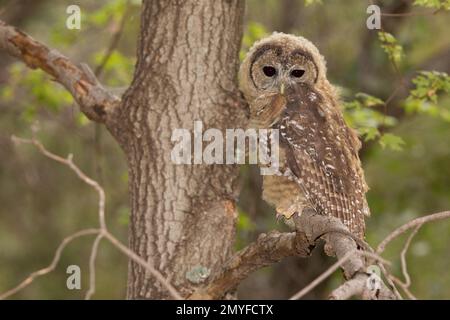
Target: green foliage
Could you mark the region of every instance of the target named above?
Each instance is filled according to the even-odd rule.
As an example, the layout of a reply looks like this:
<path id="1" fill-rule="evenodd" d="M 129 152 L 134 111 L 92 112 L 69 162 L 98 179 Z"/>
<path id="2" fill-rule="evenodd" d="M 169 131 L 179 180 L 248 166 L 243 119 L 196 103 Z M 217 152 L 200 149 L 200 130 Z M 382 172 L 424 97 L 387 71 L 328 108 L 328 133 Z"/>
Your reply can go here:
<path id="1" fill-rule="evenodd" d="M 399 151 L 403 150 L 403 147 L 405 143 L 405 141 L 400 137 L 391 133 L 384 133 L 380 138 L 380 145 L 384 148 L 388 148 L 395 151 Z"/>
<path id="2" fill-rule="evenodd" d="M 237 207 L 238 213 L 238 218 L 237 225 L 238 237 L 236 243 L 236 248 L 239 249 L 243 248 L 245 244 L 245 239 L 244 241 L 245 236 L 256 230 L 256 226 L 253 220 L 250 218 L 248 213 L 243 209 L 239 206 Z"/>
<path id="3" fill-rule="evenodd" d="M 305 4 L 306 7 L 317 4 L 323 4 L 322 0 L 304 0 Z"/>
<path id="4" fill-rule="evenodd" d="M 73 99 L 69 92 L 60 85 L 50 81 L 50 77 L 41 70 L 31 70 L 21 63 L 13 63 L 9 69 L 9 75 L 13 85 L 6 87 L 0 91 L 0 97 L 4 102 L 15 101 L 19 108 L 23 110 L 21 115 L 23 120 L 30 122 L 34 121 L 38 109 L 43 107 L 52 112 L 59 112 L 61 107 L 69 105 L 73 103 Z"/>
<path id="5" fill-rule="evenodd" d="M 120 21 L 124 11 L 127 4 L 127 0 L 113 0 L 115 1 L 110 1 L 98 9 L 87 15 L 87 23 L 97 27 L 102 27 L 106 25 L 112 21 Z"/>
<path id="6" fill-rule="evenodd" d="M 238 208 L 238 219 L 237 228 L 242 231 L 251 231 L 255 229 L 255 226 L 251 219 L 249 218 L 248 213 L 241 209 L 243 208 Z"/>
<path id="7" fill-rule="evenodd" d="M 50 39 L 52 43 L 57 44 L 59 49 L 63 47 L 67 47 L 67 48 L 73 45 L 79 40 L 80 36 L 81 33 L 78 31 L 70 30 L 66 28 L 62 28 L 59 26 L 65 22 L 62 19 L 61 22 L 50 30 Z"/>
<path id="8" fill-rule="evenodd" d="M 240 58 L 241 62 L 244 59 L 247 52 L 255 42 L 263 38 L 268 35 L 268 33 L 264 26 L 262 24 L 255 22 L 249 22 L 243 36 L 242 43 L 242 47 L 240 53 Z"/>
<path id="9" fill-rule="evenodd" d="M 123 55 L 120 51 L 115 50 L 111 54 L 107 61 L 106 65 L 104 66 L 104 70 L 108 75 L 108 77 L 104 77 L 105 79 L 105 84 L 111 86 L 123 86 L 128 85 L 131 81 L 132 72 L 134 64 L 135 59 L 131 57 Z M 101 51 L 96 53 L 93 55 L 94 65 L 99 65 L 102 61 L 106 52 Z"/>
<path id="10" fill-rule="evenodd" d="M 406 100 L 404 106 L 405 110 L 409 113 L 417 112 L 439 117 L 444 120 L 450 122 L 450 108 L 449 104 L 445 105 L 438 105 L 438 94 L 448 94 L 450 91 L 450 78 L 447 73 L 434 71 L 421 71 L 412 81 L 415 86 Z"/>
<path id="11" fill-rule="evenodd" d="M 369 156 L 365 162 L 365 173 L 370 189 L 368 194 L 372 215 L 367 221 L 368 225 L 367 241 L 372 244 L 377 244 L 395 228 L 415 218 L 431 213 L 447 210 L 450 206 L 450 185 L 448 181 L 450 175 L 448 139 L 450 135 L 450 125 L 436 118 L 420 115 L 405 118 L 391 132 L 403 137 L 406 143 L 402 152 L 393 152 L 380 148 L 372 149 Z M 407 256 L 408 267 L 412 282 L 411 290 L 418 297 L 422 299 L 448 299 L 450 295 L 450 281 L 448 251 L 448 245 L 450 241 L 450 221 L 426 224 L 415 237 Z M 387 250 L 383 256 L 394 264 L 393 269 L 396 275 L 401 276 L 400 261 L 399 256 L 407 237 L 407 235 L 387 246 Z"/>
<path id="12" fill-rule="evenodd" d="M 398 43 L 397 39 L 391 34 L 387 32 L 380 31 L 379 33 L 378 31 L 378 37 L 381 43 L 381 46 L 387 54 L 390 60 L 396 63 L 397 63 L 401 62 L 402 58 L 403 58 L 404 54 L 402 46 Z"/>
<path id="13" fill-rule="evenodd" d="M 393 117 L 388 116 L 374 109 L 374 107 L 384 106 L 385 104 L 381 99 L 365 93 L 357 93 L 354 100 L 344 103 L 344 116 L 347 124 L 357 130 L 359 134 L 366 142 L 377 139 L 382 148 L 387 148 L 394 151 L 401 151 L 404 144 L 404 140 L 400 137 L 391 133 L 383 133 L 380 131 L 382 127 L 393 127 L 397 124 L 397 120 Z"/>
<path id="14" fill-rule="evenodd" d="M 450 10 L 450 0 L 415 0 L 413 4 L 416 6 L 420 6 L 437 9 L 440 10 L 438 9 Z"/>
<path id="15" fill-rule="evenodd" d="M 388 143 L 392 140 L 388 136 L 387 143 L 382 139 L 385 135 L 381 134 L 380 129 L 382 127 L 393 127 L 397 122 L 395 118 L 386 115 L 374 109 L 374 107 L 383 106 L 384 102 L 379 98 L 363 93 L 357 93 L 354 100 L 344 103 L 344 116 L 347 124 L 357 130 L 359 134 L 366 142 L 380 138 L 380 144 L 384 147 L 391 148 L 395 150 L 399 148 L 397 144 Z"/>
<path id="16" fill-rule="evenodd" d="M 380 99 L 371 95 L 364 93 L 360 93 L 362 92 L 358 93 L 354 96 L 361 102 L 363 106 L 368 108 L 373 107 L 380 106 L 384 105 L 384 102 Z"/>

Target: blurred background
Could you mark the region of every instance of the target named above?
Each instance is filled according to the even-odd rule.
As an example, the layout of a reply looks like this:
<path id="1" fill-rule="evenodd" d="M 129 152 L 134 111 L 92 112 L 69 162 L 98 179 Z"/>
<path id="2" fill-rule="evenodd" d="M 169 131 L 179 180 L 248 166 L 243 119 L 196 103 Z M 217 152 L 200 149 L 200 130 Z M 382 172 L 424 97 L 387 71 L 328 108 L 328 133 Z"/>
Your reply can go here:
<path id="1" fill-rule="evenodd" d="M 369 30 L 366 26 L 368 0 L 247 0 L 242 56 L 256 40 L 277 30 L 304 36 L 314 42 L 327 60 L 328 77 L 342 92 L 346 121 L 360 133 L 363 143 L 361 156 L 370 190 L 368 194 L 372 215 L 367 221 L 367 241 L 374 247 L 398 226 L 416 217 L 450 209 L 450 80 L 447 74 L 450 70 L 449 4 L 438 0 L 393 0 L 373 1 L 382 9 L 382 30 Z M 60 241 L 66 236 L 82 228 L 97 226 L 97 195 L 67 168 L 44 157 L 32 146 L 12 144 L 11 135 L 30 138 L 33 133 L 52 151 L 63 156 L 72 153 L 75 161 L 87 174 L 101 182 L 107 193 L 107 219 L 110 230 L 126 244 L 129 211 L 127 189 L 127 171 L 124 157 L 105 129 L 90 122 L 79 112 L 70 95 L 41 71 L 32 71 L 0 51 L 0 293 L 19 283 L 31 272 L 49 264 Z M 139 22 L 140 1 L 113 0 L 90 1 L 0 0 L 0 19 L 18 27 L 76 61 L 88 63 L 105 85 L 113 87 L 125 87 L 132 79 Z M 424 225 L 415 238 L 407 256 L 412 283 L 411 290 L 419 299 L 450 299 L 450 220 Z M 238 291 L 239 297 L 245 299 L 285 299 L 304 287 L 334 262 L 317 249 L 309 259 L 291 258 L 255 273 L 242 283 Z M 57 268 L 11 298 L 17 299 L 82 299 L 88 287 L 88 261 L 93 238 L 86 237 L 75 241 L 67 247 Z M 240 170 L 243 188 L 240 198 L 237 249 L 255 239 L 259 233 L 273 229 L 288 230 L 274 219 L 274 210 L 261 200 L 261 179 L 256 167 L 246 166 Z M 104 240 L 97 261 L 97 289 L 93 298 L 120 299 L 125 298 L 127 259 Z M 326 298 L 328 293 L 343 280 L 339 271 L 305 297 L 309 299 Z M 384 256 L 393 262 L 392 271 L 401 278 L 399 255 L 407 235 L 389 245 Z M 82 12 L 81 30 L 65 29 L 66 7 L 78 3 Z M 82 269 L 82 290 L 68 290 L 66 268 L 74 263 Z"/>

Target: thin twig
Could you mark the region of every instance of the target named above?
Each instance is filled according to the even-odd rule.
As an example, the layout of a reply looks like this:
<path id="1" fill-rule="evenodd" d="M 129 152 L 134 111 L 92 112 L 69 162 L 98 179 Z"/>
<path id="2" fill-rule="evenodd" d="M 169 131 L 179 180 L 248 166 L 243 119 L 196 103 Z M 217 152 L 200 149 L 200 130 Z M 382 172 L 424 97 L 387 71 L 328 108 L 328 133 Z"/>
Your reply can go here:
<path id="1" fill-rule="evenodd" d="M 390 262 L 377 255 L 373 253 L 359 250 L 354 250 L 346 253 L 343 258 L 340 259 L 305 287 L 290 298 L 290 300 L 297 300 L 303 297 L 318 285 L 330 276 L 337 270 L 354 255 L 359 255 L 369 257 L 375 259 L 384 264 L 390 265 Z"/>
<path id="2" fill-rule="evenodd" d="M 404 247 L 401 252 L 401 264 L 402 272 L 404 276 L 405 280 L 404 285 L 408 288 L 411 284 L 411 280 L 408 272 L 407 269 L 406 254 L 408 250 L 413 238 L 417 233 L 421 227 L 423 225 L 421 224 L 420 224 L 416 226 L 416 227 L 411 233 L 405 243 Z"/>
<path id="3" fill-rule="evenodd" d="M 101 231 L 98 229 L 84 229 L 77 232 L 63 239 L 61 243 L 57 248 L 53 259 L 51 263 L 46 267 L 37 271 L 33 272 L 24 280 L 20 284 L 13 288 L 1 294 L 0 295 L 0 300 L 5 299 L 12 295 L 13 295 L 29 285 L 38 277 L 42 276 L 51 272 L 55 269 L 61 257 L 61 254 L 64 249 L 69 243 L 78 238 L 84 236 L 97 234 Z"/>
<path id="4" fill-rule="evenodd" d="M 103 188 L 94 180 L 90 178 L 73 163 L 71 154 L 66 158 L 61 157 L 47 150 L 41 142 L 35 138 L 27 139 L 12 136 L 12 140 L 17 143 L 31 144 L 37 147 L 42 154 L 51 159 L 67 166 L 76 173 L 80 179 L 95 189 L 99 196 L 99 210 L 98 210 L 100 229 L 90 229 L 99 234 L 95 241 L 91 251 L 90 264 L 91 277 L 90 280 L 90 287 L 85 298 L 89 298 L 95 293 L 95 260 L 97 253 L 99 241 L 104 237 L 111 243 L 128 257 L 143 267 L 152 275 L 164 286 L 174 299 L 178 300 L 183 299 L 179 293 L 159 271 L 155 269 L 151 263 L 146 261 L 140 257 L 134 252 L 124 245 L 108 231 L 105 220 L 105 193 Z M 0 295 L 0 299 L 15 293 L 30 283 L 30 276 L 32 281 L 36 276 L 35 274 L 39 275 L 43 272 L 45 274 L 53 270 L 54 266 L 50 269 L 46 268 L 31 274 L 27 279 L 18 286 L 2 295 Z M 57 249 L 57 258 L 55 265 L 59 259 L 60 253 Z M 65 239 L 62 244 L 61 251 L 65 246 Z M 70 241 L 73 239 L 69 237 Z"/>
<path id="5" fill-rule="evenodd" d="M 95 266 L 95 262 L 97 255 L 99 245 L 104 235 L 101 231 L 96 238 L 93 244 L 89 261 L 89 276 L 90 274 L 89 289 L 85 296 L 85 300 L 89 300 L 95 292 L 96 275 Z"/>
<path id="6" fill-rule="evenodd" d="M 151 263 L 146 261 L 122 243 L 110 233 L 106 230 L 105 236 L 115 247 L 121 251 L 131 259 L 140 265 L 148 271 L 160 282 L 165 286 L 168 291 L 172 296 L 174 298 L 178 300 L 182 300 L 183 298 L 178 292 L 160 272 L 156 269 L 155 269 Z"/>
<path id="7" fill-rule="evenodd" d="M 125 9 L 120 21 L 119 26 L 112 35 L 110 43 L 105 53 L 102 58 L 101 62 L 97 66 L 94 71 L 94 75 L 99 79 L 104 69 L 112 54 L 118 45 L 121 37 L 128 17 L 130 12 L 131 7 L 130 4 L 130 0 L 128 0 L 125 5 Z"/>
<path id="8" fill-rule="evenodd" d="M 410 299 L 415 300 L 416 300 L 416 297 L 410 292 L 409 288 L 411 284 L 411 279 L 407 269 L 406 255 L 411 243 L 413 238 L 419 230 L 421 228 L 422 224 L 420 224 L 416 226 L 416 227 L 411 233 L 405 243 L 400 255 L 401 259 L 401 263 L 402 273 L 405 279 L 405 281 L 404 282 L 392 275 L 391 274 L 388 278 L 394 283 L 395 283 L 401 287 L 404 292 Z"/>
<path id="9" fill-rule="evenodd" d="M 431 16 L 436 15 L 439 11 L 440 13 L 441 9 L 436 9 L 438 10 L 428 11 L 419 11 L 415 12 L 415 11 L 400 13 L 381 13 L 381 16 L 388 17 L 404 17 L 423 16 Z"/>
<path id="10" fill-rule="evenodd" d="M 386 246 L 393 240 L 408 230 L 420 225 L 434 221 L 446 219 L 450 219 L 450 211 L 444 211 L 437 213 L 428 215 L 423 217 L 417 218 L 403 225 L 396 229 L 387 236 L 378 246 L 376 251 L 379 255 L 384 251 Z"/>
<path id="11" fill-rule="evenodd" d="M 324 272 L 305 287 L 290 298 L 289 300 L 297 300 L 301 298 L 330 276 L 355 254 L 358 252 L 356 251 L 349 251 L 343 258 L 339 260 Z"/>
<path id="12" fill-rule="evenodd" d="M 393 280 L 392 281 L 392 276 L 387 270 L 383 264 L 378 264 L 388 283 L 392 291 L 398 300 L 403 300 L 403 298 L 399 291 L 398 290 Z"/>
<path id="13" fill-rule="evenodd" d="M 405 286 L 405 285 L 401 280 L 396 277 L 392 275 L 390 275 L 390 279 L 394 282 L 401 287 L 404 292 L 408 297 L 409 299 L 413 300 L 417 300 L 417 298 L 413 295 L 409 289 L 409 287 Z"/>
<path id="14" fill-rule="evenodd" d="M 94 76 L 99 79 L 100 79 L 106 65 L 110 59 L 113 53 L 117 47 L 121 38 L 127 19 L 131 10 L 130 0 L 128 0 L 125 5 L 125 9 L 118 26 L 114 32 L 111 38 L 110 43 L 107 49 L 100 62 L 96 67 L 94 71 Z M 99 183 L 103 183 L 103 179 L 102 168 L 101 162 L 103 153 L 101 142 L 102 138 L 102 131 L 101 124 L 95 122 L 94 133 L 95 155 L 95 159 L 96 177 Z"/>

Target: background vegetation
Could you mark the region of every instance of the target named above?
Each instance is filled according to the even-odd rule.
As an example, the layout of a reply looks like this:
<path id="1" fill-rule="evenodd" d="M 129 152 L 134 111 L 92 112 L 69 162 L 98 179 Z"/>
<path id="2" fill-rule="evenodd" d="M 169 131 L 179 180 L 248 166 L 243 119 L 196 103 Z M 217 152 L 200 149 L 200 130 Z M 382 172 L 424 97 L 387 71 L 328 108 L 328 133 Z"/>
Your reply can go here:
<path id="1" fill-rule="evenodd" d="M 370 189 L 368 197 L 373 216 L 367 221 L 367 241 L 374 246 L 397 226 L 421 215 L 450 209 L 450 82 L 450 38 L 448 34 L 449 0 L 384 0 L 377 3 L 387 15 L 382 18 L 382 30 L 367 30 L 366 25 L 368 2 L 357 0 L 247 0 L 246 26 L 242 47 L 242 56 L 254 41 L 274 31 L 280 31 L 301 35 L 313 41 L 327 59 L 329 79 L 341 89 L 347 122 L 359 131 L 364 144 L 361 155 Z M 69 94 L 42 72 L 34 71 L 0 53 L 0 292 L 9 289 L 31 272 L 48 264 L 59 241 L 67 235 L 81 228 L 96 225 L 97 196 L 66 168 L 50 161 L 28 146 L 15 146 L 10 139 L 11 135 L 26 137 L 36 134 L 50 150 L 63 155 L 73 152 L 76 163 L 105 187 L 107 195 L 107 218 L 111 231 L 126 242 L 129 210 L 128 205 L 126 164 L 121 152 L 104 129 L 90 122 L 80 113 Z M 132 78 L 139 21 L 140 1 L 80 1 L 83 27 L 79 31 L 65 29 L 66 8 L 72 1 L 0 1 L 0 18 L 18 27 L 77 61 L 84 61 L 94 69 L 101 64 L 110 44 L 121 28 L 123 15 L 127 12 L 122 33 L 100 76 L 102 82 L 111 87 L 126 86 Z M 420 298 L 450 299 L 450 221 L 424 226 L 415 239 L 408 256 L 413 292 Z M 275 266 L 261 270 L 250 277 L 239 288 L 240 298 L 287 298 L 320 274 L 332 261 L 317 250 L 311 259 L 290 258 Z M 274 218 L 273 210 L 260 200 L 261 180 L 255 167 L 242 167 L 238 248 L 252 240 L 262 231 L 286 228 Z M 78 299 L 83 297 L 84 291 L 70 291 L 65 287 L 67 265 L 78 264 L 82 270 L 82 288 L 86 290 L 88 281 L 87 268 L 91 239 L 80 239 L 66 250 L 56 271 L 40 279 L 16 295 L 17 299 L 42 298 Z M 126 294 L 127 259 L 105 242 L 100 247 L 97 265 L 97 291 L 94 298 L 122 299 Z M 403 244 L 404 236 L 391 245 L 386 253 L 400 277 L 399 252 Z M 322 298 L 342 279 L 337 274 L 307 297 Z"/>

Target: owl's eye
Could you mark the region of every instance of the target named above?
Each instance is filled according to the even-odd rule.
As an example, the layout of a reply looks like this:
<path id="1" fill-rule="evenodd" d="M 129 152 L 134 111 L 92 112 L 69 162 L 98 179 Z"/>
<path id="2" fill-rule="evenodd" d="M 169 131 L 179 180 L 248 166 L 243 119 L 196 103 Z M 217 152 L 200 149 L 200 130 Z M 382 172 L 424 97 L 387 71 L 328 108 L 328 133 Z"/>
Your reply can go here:
<path id="1" fill-rule="evenodd" d="M 295 69 L 291 71 L 291 76 L 296 78 L 300 78 L 304 75 L 305 71 L 306 70 L 297 69 Z"/>
<path id="2" fill-rule="evenodd" d="M 275 68 L 271 66 L 264 66 L 263 69 L 264 74 L 268 77 L 272 77 L 276 75 L 277 72 Z"/>

